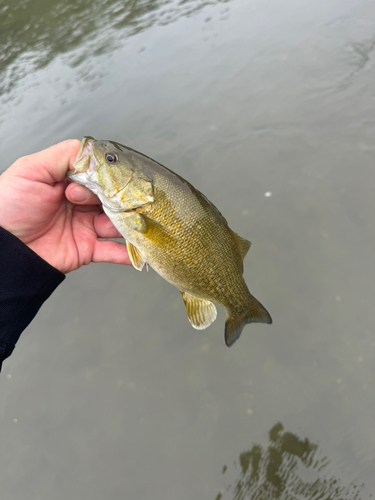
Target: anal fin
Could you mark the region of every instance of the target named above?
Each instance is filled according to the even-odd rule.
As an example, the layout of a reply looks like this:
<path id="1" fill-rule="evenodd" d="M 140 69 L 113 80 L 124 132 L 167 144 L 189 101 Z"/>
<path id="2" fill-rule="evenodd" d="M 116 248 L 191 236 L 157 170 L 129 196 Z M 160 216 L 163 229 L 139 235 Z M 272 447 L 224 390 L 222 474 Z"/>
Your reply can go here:
<path id="1" fill-rule="evenodd" d="M 185 305 L 188 318 L 192 326 L 196 329 L 205 329 L 216 319 L 217 313 L 215 305 L 210 301 L 199 298 L 190 294 L 186 292 L 181 292 Z"/>
<path id="2" fill-rule="evenodd" d="M 137 248 L 128 241 L 126 241 L 127 250 L 128 250 L 129 257 L 133 265 L 137 270 L 142 271 L 143 268 L 146 263 L 147 265 L 146 261 Z"/>

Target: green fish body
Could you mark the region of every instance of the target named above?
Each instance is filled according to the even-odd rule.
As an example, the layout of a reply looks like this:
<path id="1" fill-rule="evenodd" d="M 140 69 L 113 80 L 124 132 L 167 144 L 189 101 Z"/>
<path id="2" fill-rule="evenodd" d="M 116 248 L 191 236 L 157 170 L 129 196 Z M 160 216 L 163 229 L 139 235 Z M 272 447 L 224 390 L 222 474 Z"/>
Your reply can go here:
<path id="1" fill-rule="evenodd" d="M 216 303 L 225 308 L 227 315 L 225 330 L 225 341 L 228 347 L 239 337 L 245 324 L 253 322 L 272 323 L 271 317 L 264 307 L 251 295 L 243 278 L 243 260 L 251 244 L 230 229 L 226 220 L 218 210 L 206 197 L 180 176 L 148 157 L 120 144 L 110 141 L 97 141 L 89 137 L 84 137 L 74 166 L 76 170 L 68 173 L 70 179 L 86 186 L 98 196 L 108 217 L 126 241 L 129 256 L 134 267 L 141 271 L 146 263 L 165 279 L 179 289 L 182 295 L 190 323 L 197 329 L 204 329 L 216 319 Z"/>

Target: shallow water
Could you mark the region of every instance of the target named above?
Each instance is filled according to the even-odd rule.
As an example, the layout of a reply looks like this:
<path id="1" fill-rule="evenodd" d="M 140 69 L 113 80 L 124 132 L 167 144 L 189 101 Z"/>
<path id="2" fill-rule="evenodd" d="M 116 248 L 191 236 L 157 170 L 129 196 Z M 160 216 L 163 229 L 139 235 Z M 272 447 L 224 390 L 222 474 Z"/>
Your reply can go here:
<path id="1" fill-rule="evenodd" d="M 67 138 L 88 136 L 116 140 L 152 157 L 181 174 L 216 204 L 234 230 L 254 243 L 245 261 L 245 276 L 251 292 L 271 311 L 273 326 L 249 325 L 231 350 L 223 344 L 224 313 L 204 332 L 190 328 L 179 292 L 155 274 L 107 264 L 92 265 L 69 275 L 23 334 L 11 358 L 4 362 L 1 378 L 0 483 L 1 499 L 176 499 L 316 499 L 368 499 L 375 491 L 375 369 L 374 254 L 375 246 L 374 189 L 374 153 L 375 4 L 361 0 L 275 1 L 92 1 L 0 0 L 0 171 L 18 157 Z"/>

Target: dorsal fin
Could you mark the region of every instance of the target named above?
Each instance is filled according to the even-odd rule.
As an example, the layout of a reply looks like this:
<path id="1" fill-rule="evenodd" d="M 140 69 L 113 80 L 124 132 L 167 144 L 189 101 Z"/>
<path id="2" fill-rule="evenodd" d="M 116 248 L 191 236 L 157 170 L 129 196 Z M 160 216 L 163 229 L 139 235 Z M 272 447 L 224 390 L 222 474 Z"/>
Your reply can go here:
<path id="1" fill-rule="evenodd" d="M 243 260 L 251 246 L 251 242 L 241 237 L 236 233 L 232 231 L 234 235 L 240 254 Z"/>

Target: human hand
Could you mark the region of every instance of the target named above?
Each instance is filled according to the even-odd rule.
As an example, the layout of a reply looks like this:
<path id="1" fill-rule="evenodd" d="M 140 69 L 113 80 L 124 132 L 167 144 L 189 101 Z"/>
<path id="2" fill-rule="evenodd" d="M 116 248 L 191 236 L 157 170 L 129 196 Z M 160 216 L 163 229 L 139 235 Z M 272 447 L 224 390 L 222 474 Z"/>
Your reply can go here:
<path id="1" fill-rule="evenodd" d="M 121 236 L 101 209 L 101 204 L 97 197 L 85 187 L 72 183 L 65 177 L 66 173 L 72 166 L 80 146 L 80 140 L 68 140 L 37 153 L 20 158 L 0 176 L 0 226 L 12 233 L 47 262 L 62 272 L 67 273 L 91 262 L 108 262 L 131 265 L 125 245 L 111 241 L 101 241 L 97 238 L 117 238 Z"/>

